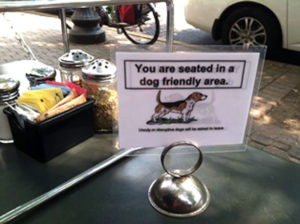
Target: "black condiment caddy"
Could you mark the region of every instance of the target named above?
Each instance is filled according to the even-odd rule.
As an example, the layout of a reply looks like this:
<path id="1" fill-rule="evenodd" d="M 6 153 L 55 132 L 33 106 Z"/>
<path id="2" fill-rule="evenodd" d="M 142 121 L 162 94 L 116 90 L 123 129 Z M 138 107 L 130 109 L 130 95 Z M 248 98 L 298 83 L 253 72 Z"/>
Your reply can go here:
<path id="1" fill-rule="evenodd" d="M 93 117 L 93 109 L 94 99 L 88 98 L 87 102 L 39 123 L 37 123 L 24 119 L 24 125 L 20 125 L 11 108 L 5 108 L 4 111 L 8 118 L 14 140 L 15 146 L 20 150 L 41 162 L 46 162 L 76 145 L 93 136 L 95 131 Z"/>

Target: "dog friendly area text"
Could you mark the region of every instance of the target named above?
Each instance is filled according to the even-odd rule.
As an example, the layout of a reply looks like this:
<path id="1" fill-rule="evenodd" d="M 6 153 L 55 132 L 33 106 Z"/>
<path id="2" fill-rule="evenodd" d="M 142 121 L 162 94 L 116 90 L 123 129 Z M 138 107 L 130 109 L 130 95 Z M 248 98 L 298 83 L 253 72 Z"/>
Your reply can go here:
<path id="1" fill-rule="evenodd" d="M 245 67 L 245 61 L 169 61 L 165 62 L 143 61 L 125 61 L 125 79 L 126 77 L 125 88 L 128 89 L 181 89 L 179 88 L 188 89 L 222 88 L 241 88 L 243 83 L 243 79 Z"/>

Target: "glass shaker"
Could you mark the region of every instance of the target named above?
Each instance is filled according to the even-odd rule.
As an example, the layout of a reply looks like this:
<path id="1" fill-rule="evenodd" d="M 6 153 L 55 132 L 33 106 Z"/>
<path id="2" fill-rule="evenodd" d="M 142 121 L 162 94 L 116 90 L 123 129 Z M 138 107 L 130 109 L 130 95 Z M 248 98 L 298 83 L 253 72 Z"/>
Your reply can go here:
<path id="1" fill-rule="evenodd" d="M 66 83 L 68 81 L 78 85 L 81 85 L 81 69 L 92 61 L 94 58 L 93 56 L 79 49 L 73 49 L 63 55 L 58 59 L 59 61 L 61 76 L 62 82 Z"/>
<path id="2" fill-rule="evenodd" d="M 118 117 L 118 98 L 116 80 L 116 66 L 110 62 L 104 59 L 96 59 L 89 65 L 82 69 L 82 85 L 87 91 L 87 96 L 91 97 L 95 99 L 94 112 L 95 120 L 95 124 L 97 132 L 108 132 L 117 131 Z"/>
<path id="3" fill-rule="evenodd" d="M 9 77 L 9 76 L 5 75 L 1 75 L 0 78 L 0 130 L 0 143 L 11 143 L 13 142 L 13 138 L 11 132 L 9 124 L 8 119 L 5 114 L 4 115 L 3 109 L 8 106 L 6 103 L 11 104 L 11 105 L 15 103 L 15 101 L 19 96 L 19 91 L 20 82 Z"/>
<path id="4" fill-rule="evenodd" d="M 33 87 L 44 83 L 47 81 L 55 81 L 56 73 L 55 69 L 52 67 L 41 63 L 39 66 L 36 66 L 33 68 L 27 73 L 26 72 L 26 76 L 30 83 L 30 87 Z"/>

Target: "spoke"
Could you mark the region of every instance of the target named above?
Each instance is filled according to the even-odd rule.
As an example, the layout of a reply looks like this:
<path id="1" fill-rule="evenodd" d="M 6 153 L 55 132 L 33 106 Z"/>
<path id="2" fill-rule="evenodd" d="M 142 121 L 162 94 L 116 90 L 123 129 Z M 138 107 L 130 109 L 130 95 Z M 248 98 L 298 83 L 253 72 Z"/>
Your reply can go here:
<path id="1" fill-rule="evenodd" d="M 252 30 L 253 22 L 254 24 L 254 19 L 250 19 L 249 28 L 248 26 L 249 30 L 250 32 Z"/>
<path id="2" fill-rule="evenodd" d="M 250 43 L 244 43 L 243 46 L 248 48 L 252 45 Z"/>
<path id="3" fill-rule="evenodd" d="M 251 31 L 255 34 L 263 30 L 264 31 L 265 30 L 263 26 L 260 26 L 259 28 L 253 31 Z"/>
<path id="4" fill-rule="evenodd" d="M 266 33 L 264 32 L 260 32 L 262 33 L 258 33 L 252 36 L 255 38 L 259 36 L 266 36 Z"/>
<path id="5" fill-rule="evenodd" d="M 234 42 L 241 41 L 243 39 L 240 37 L 232 39 L 231 40 L 232 44 Z"/>
<path id="6" fill-rule="evenodd" d="M 245 20 L 245 30 L 248 30 L 249 23 L 249 19 L 247 18 L 245 18 L 244 22 Z"/>
<path id="7" fill-rule="evenodd" d="M 242 40 L 239 41 L 235 43 L 231 43 L 233 44 L 238 45 L 244 45 L 244 41 Z"/>
<path id="8" fill-rule="evenodd" d="M 237 31 L 234 31 L 238 33 L 243 31 L 243 29 L 237 24 L 239 23 L 235 23 L 233 26 L 232 30 L 236 30 Z"/>
<path id="9" fill-rule="evenodd" d="M 238 29 L 232 28 L 231 32 L 236 32 L 234 33 L 240 34 L 240 31 L 236 30 Z"/>
<path id="10" fill-rule="evenodd" d="M 262 43 L 257 42 L 254 38 L 253 43 L 256 45 L 262 45 Z"/>

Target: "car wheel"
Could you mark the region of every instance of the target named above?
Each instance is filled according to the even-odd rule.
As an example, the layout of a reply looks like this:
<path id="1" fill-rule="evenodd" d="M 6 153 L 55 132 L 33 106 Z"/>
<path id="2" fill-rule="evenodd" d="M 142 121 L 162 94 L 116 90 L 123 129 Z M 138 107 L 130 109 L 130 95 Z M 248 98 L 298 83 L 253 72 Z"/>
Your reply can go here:
<path id="1" fill-rule="evenodd" d="M 270 51 L 277 49 L 281 47 L 281 32 L 279 27 L 274 17 L 267 11 L 260 8 L 248 7 L 239 8 L 234 11 L 224 20 L 222 30 L 222 39 L 224 44 L 238 45 L 251 46 L 263 45 L 267 45 Z"/>

